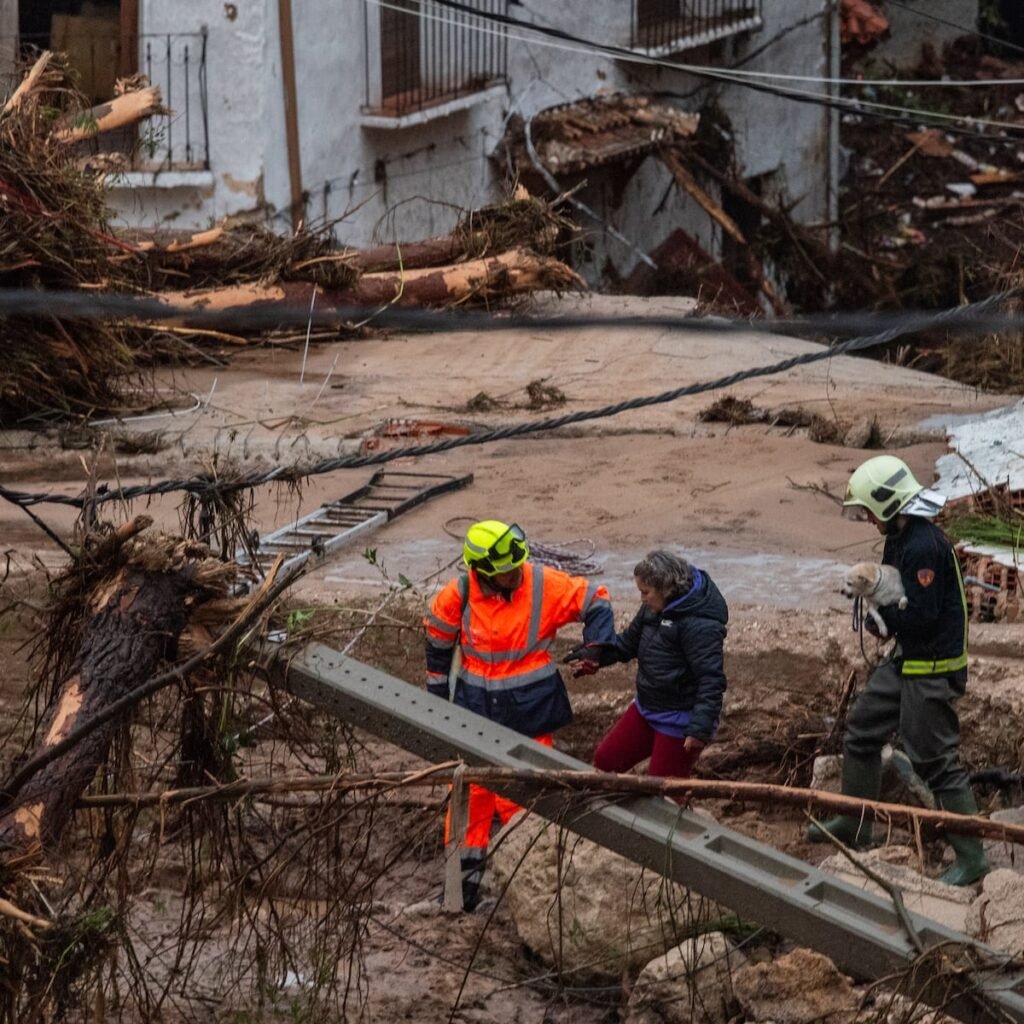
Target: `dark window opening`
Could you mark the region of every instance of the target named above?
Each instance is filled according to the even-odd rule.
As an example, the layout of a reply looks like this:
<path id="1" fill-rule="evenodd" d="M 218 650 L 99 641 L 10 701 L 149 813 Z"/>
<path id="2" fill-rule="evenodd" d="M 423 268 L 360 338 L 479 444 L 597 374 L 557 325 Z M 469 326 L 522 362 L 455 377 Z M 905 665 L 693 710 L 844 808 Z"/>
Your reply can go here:
<path id="1" fill-rule="evenodd" d="M 372 19 L 379 10 L 379 76 L 371 72 L 373 55 L 368 51 L 367 94 L 366 107 L 368 113 L 398 116 L 480 91 L 505 79 L 507 66 L 507 42 L 503 27 L 489 18 L 507 13 L 508 0 L 466 0 L 474 12 L 448 7 L 430 0 L 398 0 L 386 7 L 367 6 L 367 17 Z"/>
<path id="2" fill-rule="evenodd" d="M 100 103 L 112 97 L 115 80 L 138 71 L 136 40 L 138 35 L 138 0 L 18 0 L 20 54 L 25 60 L 42 50 L 51 49 L 67 54 L 70 64 L 76 75 L 78 86 L 91 102 Z"/>
<path id="3" fill-rule="evenodd" d="M 631 42 L 631 47 L 646 51 L 675 52 L 692 49 L 743 32 L 761 28 L 762 0 L 633 0 Z"/>

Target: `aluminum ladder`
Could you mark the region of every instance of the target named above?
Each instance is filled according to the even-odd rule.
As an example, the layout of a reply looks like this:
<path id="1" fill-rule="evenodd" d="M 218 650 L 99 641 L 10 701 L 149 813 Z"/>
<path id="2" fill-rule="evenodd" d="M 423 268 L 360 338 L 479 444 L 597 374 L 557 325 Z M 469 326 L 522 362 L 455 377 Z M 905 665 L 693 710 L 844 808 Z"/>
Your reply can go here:
<path id="1" fill-rule="evenodd" d="M 971 1024 L 987 1024 L 995 1018 L 1024 1024 L 1024 973 L 1010 958 L 917 913 L 908 914 L 921 941 L 937 954 L 963 947 L 976 964 L 991 964 L 995 969 L 971 975 L 977 994 L 951 992 L 942 973 L 943 955 L 920 957 L 891 901 L 858 888 L 801 861 L 658 797 L 617 798 L 599 803 L 557 793 L 538 798 L 529 783 L 507 783 L 491 787 L 537 813 L 798 942 L 824 953 L 848 973 L 882 980 L 907 971 L 915 990 L 910 993 Z M 322 644 L 312 643 L 298 650 L 267 643 L 258 662 L 267 679 L 328 713 L 434 763 L 459 758 L 469 765 L 529 769 L 590 770 L 583 762 L 544 746 Z"/>
<path id="2" fill-rule="evenodd" d="M 239 565 L 251 567 L 257 576 L 262 578 L 278 556 L 284 556 L 282 570 L 287 570 L 313 557 L 324 557 L 355 539 L 434 497 L 467 487 L 473 480 L 472 473 L 458 476 L 382 470 L 376 472 L 365 485 L 263 537 L 255 535 L 250 546 L 238 548 L 235 558 Z"/>

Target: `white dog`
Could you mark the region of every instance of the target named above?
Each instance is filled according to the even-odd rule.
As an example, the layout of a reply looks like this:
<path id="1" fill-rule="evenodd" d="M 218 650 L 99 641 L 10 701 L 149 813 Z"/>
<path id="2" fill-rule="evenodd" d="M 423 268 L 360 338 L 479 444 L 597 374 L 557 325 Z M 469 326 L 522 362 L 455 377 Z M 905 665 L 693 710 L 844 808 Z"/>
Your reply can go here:
<path id="1" fill-rule="evenodd" d="M 844 584 L 841 591 L 844 596 L 851 598 L 862 598 L 865 613 L 870 615 L 877 625 L 879 634 L 883 638 L 888 637 L 888 630 L 884 621 L 877 609 L 895 604 L 901 609 L 906 609 L 908 602 L 899 571 L 893 566 L 865 562 L 853 565 L 847 570 Z"/>

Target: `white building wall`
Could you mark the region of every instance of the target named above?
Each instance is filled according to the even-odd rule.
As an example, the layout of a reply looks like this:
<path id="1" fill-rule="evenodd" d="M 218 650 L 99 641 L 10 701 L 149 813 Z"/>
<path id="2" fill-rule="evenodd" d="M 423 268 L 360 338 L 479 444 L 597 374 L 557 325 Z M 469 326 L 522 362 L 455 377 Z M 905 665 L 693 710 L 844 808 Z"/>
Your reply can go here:
<path id="1" fill-rule="evenodd" d="M 279 55 L 275 49 L 277 25 L 269 20 L 270 3 L 260 0 L 227 4 L 220 0 L 191 0 L 184 5 L 172 0 L 141 0 L 140 31 L 145 37 L 157 37 L 165 33 L 207 32 L 207 75 L 209 106 L 209 171 L 169 171 L 157 174 L 134 173 L 112 180 L 111 202 L 127 223 L 135 225 L 171 225 L 177 227 L 204 227 L 214 220 L 260 210 L 270 198 L 267 186 L 274 164 L 271 140 L 283 137 L 283 112 L 280 101 Z M 182 100 L 179 92 L 170 100 L 180 126 Z M 155 82 L 165 88 L 162 74 L 154 74 Z M 193 87 L 193 106 L 200 101 Z"/>
<path id="2" fill-rule="evenodd" d="M 771 173 L 790 199 L 800 199 L 795 214 L 808 222 L 829 220 L 831 112 L 819 106 L 800 104 L 730 85 L 709 87 L 680 70 L 640 66 L 594 54 L 547 46 L 535 38 L 508 40 L 508 85 L 481 96 L 479 102 L 418 125 L 391 130 L 367 124 L 361 112 L 366 97 L 365 18 L 377 18 L 380 9 L 361 0 L 297 0 L 293 5 L 303 186 L 309 197 L 305 212 L 310 222 L 345 217 L 337 229 L 338 238 L 352 246 L 441 235 L 455 224 L 461 210 L 498 199 L 504 175 L 490 160 L 512 112 L 528 117 L 550 106 L 608 91 L 659 91 L 694 95 L 684 106 L 696 110 L 712 93 L 733 124 L 739 165 L 748 177 Z M 223 217 L 268 215 L 277 229 L 290 228 L 290 196 L 276 0 L 188 0 L 143 0 L 142 31 L 209 31 L 210 173 L 157 176 L 154 188 L 114 188 L 111 198 L 128 223 L 202 227 Z M 679 226 L 714 250 L 718 228 L 676 187 L 659 161 L 645 159 L 613 209 L 610 170 L 594 169 L 582 197 L 606 221 L 646 252 L 653 249 Z M 765 2 L 765 29 L 725 44 L 717 61 L 727 66 L 790 26 L 805 20 L 747 65 L 747 69 L 825 73 L 829 65 L 827 0 Z M 624 46 L 629 45 L 630 0 L 527 0 L 509 9 L 514 17 Z M 593 263 L 582 269 L 595 281 L 607 260 L 625 277 L 636 266 L 636 252 L 609 235 L 606 225 L 581 218 L 593 248 Z M 134 176 L 127 185 L 155 182 Z"/>

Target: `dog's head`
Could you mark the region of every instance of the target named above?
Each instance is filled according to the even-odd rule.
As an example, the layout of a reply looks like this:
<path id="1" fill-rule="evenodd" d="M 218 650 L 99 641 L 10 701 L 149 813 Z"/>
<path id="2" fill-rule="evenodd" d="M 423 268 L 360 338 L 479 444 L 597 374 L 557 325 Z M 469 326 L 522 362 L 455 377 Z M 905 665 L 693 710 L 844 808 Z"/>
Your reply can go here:
<path id="1" fill-rule="evenodd" d="M 867 596 L 875 589 L 880 577 L 880 571 L 879 566 L 873 563 L 859 563 L 847 568 L 844 584 L 840 591 L 844 596 L 850 598 Z"/>

